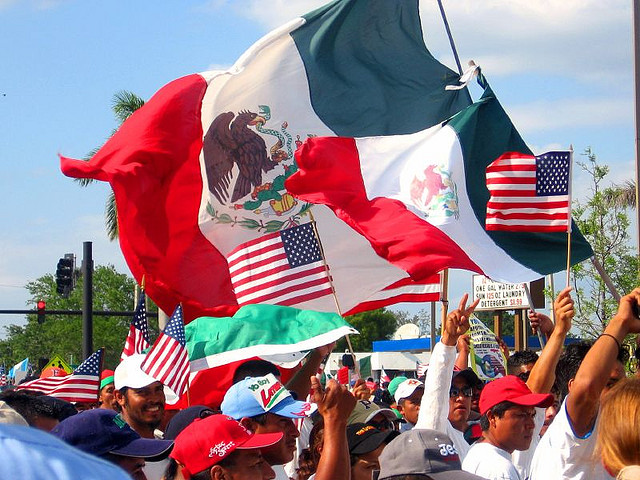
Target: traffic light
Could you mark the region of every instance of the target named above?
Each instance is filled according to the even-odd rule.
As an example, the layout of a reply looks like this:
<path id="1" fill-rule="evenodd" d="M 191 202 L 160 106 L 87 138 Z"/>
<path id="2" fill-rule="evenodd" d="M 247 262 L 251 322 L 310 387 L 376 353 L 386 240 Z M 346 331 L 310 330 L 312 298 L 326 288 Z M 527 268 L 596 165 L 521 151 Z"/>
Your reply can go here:
<path id="1" fill-rule="evenodd" d="M 57 265 L 56 276 L 56 291 L 64 298 L 68 298 L 75 285 L 75 256 L 72 254 L 67 254 L 62 258 L 60 259 Z"/>
<path id="2" fill-rule="evenodd" d="M 37 303 L 37 322 L 40 324 L 44 323 L 45 319 L 45 316 L 46 302 L 40 299 Z"/>

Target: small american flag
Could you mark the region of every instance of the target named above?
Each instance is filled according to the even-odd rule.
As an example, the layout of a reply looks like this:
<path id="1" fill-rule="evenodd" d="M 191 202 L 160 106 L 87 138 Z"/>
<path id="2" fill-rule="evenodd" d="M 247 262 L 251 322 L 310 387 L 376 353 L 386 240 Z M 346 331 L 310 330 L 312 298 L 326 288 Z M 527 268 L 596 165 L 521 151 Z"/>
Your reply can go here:
<path id="1" fill-rule="evenodd" d="M 101 348 L 81 363 L 73 373 L 67 376 L 59 377 L 47 377 L 34 380 L 16 386 L 16 389 L 26 389 L 43 393 L 43 394 L 62 399 L 71 402 L 90 402 L 97 401 L 100 380 L 99 377 L 104 349 Z"/>
<path id="2" fill-rule="evenodd" d="M 147 319 L 146 310 L 146 296 L 144 290 L 142 290 L 138 304 L 133 317 L 121 356 L 121 360 L 123 360 L 129 356 L 141 353 L 150 347 Z"/>
<path id="3" fill-rule="evenodd" d="M 347 312 L 343 315 L 350 315 L 361 312 L 373 310 L 402 302 L 436 302 L 441 300 L 441 293 L 443 289 L 443 278 L 441 272 L 417 283 L 408 277 L 397 281 L 376 293 Z"/>
<path id="4" fill-rule="evenodd" d="M 179 304 L 163 330 L 141 364 L 141 370 L 170 388 L 178 397 L 186 391 L 190 369 L 189 359 L 186 344 L 182 312 L 182 308 Z"/>
<path id="5" fill-rule="evenodd" d="M 421 378 L 425 376 L 428 369 L 429 365 L 428 363 L 423 363 L 417 362 L 416 369 L 418 378 Z"/>
<path id="6" fill-rule="evenodd" d="M 289 306 L 332 294 L 332 289 L 316 236 L 311 222 L 266 235 L 239 246 L 228 255 L 229 269 L 232 283 L 239 305 L 262 303 Z"/>
<path id="7" fill-rule="evenodd" d="M 501 156 L 489 165 L 486 170 L 487 186 L 490 193 L 490 198 L 487 204 L 486 230 L 549 232 L 560 231 L 568 231 L 570 227 L 570 180 L 571 152 L 549 152 L 538 156 L 526 155 L 514 152 L 510 152 Z"/>
<path id="8" fill-rule="evenodd" d="M 7 384 L 6 366 L 4 364 L 0 366 L 0 386 L 6 386 Z"/>

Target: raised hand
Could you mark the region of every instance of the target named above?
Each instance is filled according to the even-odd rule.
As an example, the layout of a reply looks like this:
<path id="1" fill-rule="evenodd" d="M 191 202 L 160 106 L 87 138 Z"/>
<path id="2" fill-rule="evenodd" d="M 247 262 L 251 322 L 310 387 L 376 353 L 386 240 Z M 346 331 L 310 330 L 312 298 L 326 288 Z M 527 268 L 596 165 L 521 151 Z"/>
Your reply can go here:
<path id="1" fill-rule="evenodd" d="M 554 329 L 559 329 L 559 332 L 566 334 L 571 328 L 572 323 L 571 322 L 575 314 L 574 302 L 570 294 L 572 287 L 567 287 L 559 293 L 554 302 L 554 311 L 556 324 Z"/>
<path id="2" fill-rule="evenodd" d="M 310 377 L 312 394 L 311 398 L 313 402 L 317 404 L 318 411 L 324 419 L 325 423 L 332 421 L 346 424 L 348 418 L 356 404 L 356 398 L 350 393 L 346 387 L 341 385 L 336 381 L 332 379 L 327 382 L 326 387 L 323 389 L 317 377 Z"/>
<path id="3" fill-rule="evenodd" d="M 462 298 L 457 309 L 449 312 L 444 322 L 441 341 L 446 345 L 455 346 L 457 343 L 458 338 L 469 330 L 469 319 L 475 308 L 481 299 L 478 299 L 467 307 L 466 304 L 468 300 L 468 294 L 465 294 Z"/>

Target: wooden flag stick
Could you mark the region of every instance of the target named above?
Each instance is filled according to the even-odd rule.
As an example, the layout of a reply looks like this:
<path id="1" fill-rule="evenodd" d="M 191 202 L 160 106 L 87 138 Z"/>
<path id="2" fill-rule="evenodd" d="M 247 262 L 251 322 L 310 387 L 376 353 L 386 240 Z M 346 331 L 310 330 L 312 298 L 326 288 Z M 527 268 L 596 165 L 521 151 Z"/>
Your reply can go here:
<path id="1" fill-rule="evenodd" d="M 572 183 L 573 161 L 573 147 L 574 146 L 570 145 L 569 152 L 569 168 L 568 191 L 567 231 L 567 259 L 566 282 L 566 287 L 570 287 L 571 249 L 571 242 L 572 220 L 571 214 L 572 208 Z"/>
<path id="2" fill-rule="evenodd" d="M 448 269 L 445 269 L 442 273 L 442 279 L 441 300 L 442 304 L 441 317 L 441 330 L 444 326 L 448 312 Z"/>
<path id="3" fill-rule="evenodd" d="M 331 289 L 337 312 L 341 316 L 343 316 L 337 296 L 336 291 L 329 269 L 324 252 L 323 246 L 311 208 L 309 214 L 313 230 L 319 247 L 320 253 L 324 267 Z M 357 374 L 360 375 L 360 370 L 350 339 L 350 335 L 346 334 L 345 336 L 348 348 L 354 362 L 354 367 Z"/>

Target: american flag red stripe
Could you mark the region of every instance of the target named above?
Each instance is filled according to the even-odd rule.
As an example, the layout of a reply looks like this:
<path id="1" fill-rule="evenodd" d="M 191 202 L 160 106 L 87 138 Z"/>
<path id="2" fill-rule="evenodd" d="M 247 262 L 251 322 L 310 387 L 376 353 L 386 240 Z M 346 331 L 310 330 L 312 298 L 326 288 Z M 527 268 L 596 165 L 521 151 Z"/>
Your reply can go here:
<path id="1" fill-rule="evenodd" d="M 182 395 L 186 390 L 190 369 L 182 316 L 182 307 L 178 306 L 158 338 L 147 354 L 141 365 L 143 371 L 168 387 L 178 396 Z"/>
<path id="2" fill-rule="evenodd" d="M 486 170 L 487 187 L 490 193 L 490 198 L 487 204 L 486 230 L 527 231 L 551 232 L 556 231 L 567 231 L 570 224 L 570 205 L 569 184 L 570 152 L 549 152 L 540 156 L 526 155 L 515 152 L 508 152 L 491 163 Z"/>
<path id="3" fill-rule="evenodd" d="M 375 294 L 366 301 L 359 304 L 344 315 L 351 315 L 357 313 L 376 309 L 403 302 L 436 302 L 442 300 L 441 295 L 443 278 L 440 272 L 420 282 L 415 282 L 408 277 L 395 282 L 384 289 Z"/>
<path id="4" fill-rule="evenodd" d="M 140 296 L 137 307 L 131 322 L 129 330 L 121 356 L 121 360 L 131 355 L 143 353 L 150 346 L 146 311 L 146 296 L 144 290 L 142 290 Z"/>
<path id="5" fill-rule="evenodd" d="M 278 232 L 268 234 L 240 245 L 229 254 L 228 261 L 232 283 L 239 305 L 262 303 L 290 306 L 306 301 L 333 294 L 326 268 L 320 254 L 320 249 L 311 224 L 307 223 Z"/>
<path id="6" fill-rule="evenodd" d="M 34 380 L 16 386 L 16 389 L 22 389 L 34 391 L 65 400 L 71 402 L 92 402 L 97 400 L 100 380 L 99 375 L 102 361 L 103 349 L 100 349 L 85 360 L 72 374 L 62 377 L 47 377 Z"/>

